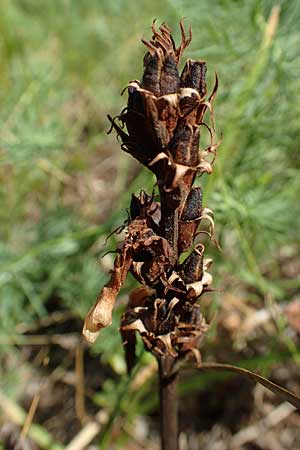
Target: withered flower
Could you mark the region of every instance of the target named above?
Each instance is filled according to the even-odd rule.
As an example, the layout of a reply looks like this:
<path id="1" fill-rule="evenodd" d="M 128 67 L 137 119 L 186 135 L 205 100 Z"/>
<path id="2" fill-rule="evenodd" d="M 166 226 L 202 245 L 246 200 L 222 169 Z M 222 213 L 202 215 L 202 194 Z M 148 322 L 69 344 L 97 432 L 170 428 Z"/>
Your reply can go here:
<path id="1" fill-rule="evenodd" d="M 204 244 L 195 244 L 195 239 L 202 221 L 208 220 L 211 231 L 205 231 L 212 239 L 214 223 L 210 210 L 202 207 L 202 191 L 200 187 L 192 187 L 197 174 L 213 172 L 211 162 L 200 158 L 199 146 L 200 130 L 206 110 L 212 115 L 212 104 L 217 88 L 217 78 L 212 94 L 206 100 L 205 61 L 187 60 L 180 77 L 178 68 L 183 51 L 191 42 L 191 29 L 188 39 L 181 21 L 181 43 L 177 49 L 169 28 L 165 23 L 157 30 L 153 21 L 152 29 L 153 35 L 151 40 L 142 40 L 148 51 L 144 58 L 144 73 L 141 81 L 131 81 L 128 86 L 128 104 L 118 117 L 110 120 L 122 141 L 122 148 L 136 158 L 156 175 L 160 196 L 160 203 L 143 191 L 138 196 L 132 196 L 126 239 L 116 258 L 110 281 L 103 289 L 86 319 L 83 332 L 88 342 L 94 342 L 100 330 L 111 323 L 112 310 L 116 297 L 128 271 L 143 285 L 141 289 L 132 293 L 126 310 L 121 321 L 121 328 L 128 361 L 135 361 L 133 356 L 135 332 L 140 333 L 147 349 L 159 357 L 163 355 L 179 358 L 191 353 L 200 364 L 199 341 L 207 327 L 196 302 L 205 291 L 209 290 L 213 279 L 207 270 L 209 265 L 204 259 Z M 215 154 L 216 146 L 212 141 L 205 154 Z M 181 265 L 179 256 L 184 252 L 191 252 Z M 212 139 L 215 131 L 206 124 Z"/>

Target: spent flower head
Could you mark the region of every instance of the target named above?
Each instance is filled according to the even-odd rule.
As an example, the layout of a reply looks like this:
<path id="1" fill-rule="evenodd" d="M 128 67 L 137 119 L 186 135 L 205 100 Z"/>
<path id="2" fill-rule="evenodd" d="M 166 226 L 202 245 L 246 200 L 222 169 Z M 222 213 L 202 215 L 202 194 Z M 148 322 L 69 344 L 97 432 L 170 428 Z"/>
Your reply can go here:
<path id="1" fill-rule="evenodd" d="M 181 44 L 176 47 L 169 27 L 163 23 L 157 31 L 154 20 L 152 26 L 153 37 L 149 40 L 143 40 L 147 50 L 144 60 L 144 71 L 141 82 L 136 80 L 129 82 L 127 107 L 117 117 L 108 119 L 122 141 L 122 148 L 155 174 L 160 196 L 160 202 L 143 191 L 137 196 L 132 197 L 125 241 L 117 254 L 110 280 L 100 293 L 96 303 L 87 315 L 83 333 L 88 341 L 93 342 L 102 328 L 111 323 L 112 309 L 119 291 L 129 270 L 143 286 L 131 292 L 129 302 L 121 320 L 121 332 L 124 342 L 129 371 L 134 363 L 135 333 L 141 335 L 146 348 L 159 358 L 168 355 L 176 359 L 192 354 L 200 364 L 199 342 L 207 329 L 198 301 L 204 292 L 211 290 L 212 277 L 208 271 L 213 260 L 204 258 L 205 245 L 197 241 L 197 236 L 202 232 L 214 241 L 214 221 L 212 211 L 202 205 L 202 187 L 193 187 L 196 176 L 204 173 L 211 174 L 217 146 L 214 142 L 213 102 L 218 86 L 217 77 L 211 94 L 207 97 L 207 88 L 205 79 L 206 61 L 187 60 L 180 76 L 178 67 L 184 50 L 190 43 L 192 36 L 191 29 L 187 37 L 181 20 Z M 200 153 L 201 125 L 209 130 L 211 141 L 209 146 Z M 203 121 L 207 110 L 211 119 L 211 127 Z M 209 228 L 201 231 L 201 223 L 206 222 Z"/>

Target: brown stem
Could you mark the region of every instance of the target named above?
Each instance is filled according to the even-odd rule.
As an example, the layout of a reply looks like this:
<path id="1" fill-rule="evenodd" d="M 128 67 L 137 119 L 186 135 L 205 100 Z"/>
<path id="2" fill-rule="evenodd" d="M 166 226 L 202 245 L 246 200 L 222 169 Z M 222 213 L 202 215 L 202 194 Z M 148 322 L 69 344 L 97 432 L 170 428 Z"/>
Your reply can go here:
<path id="1" fill-rule="evenodd" d="M 158 361 L 159 365 L 159 382 L 160 404 L 160 415 L 161 437 L 162 450 L 178 450 L 178 413 L 177 390 L 178 373 L 173 370 L 175 362 L 175 358 L 168 356 L 160 358 Z"/>

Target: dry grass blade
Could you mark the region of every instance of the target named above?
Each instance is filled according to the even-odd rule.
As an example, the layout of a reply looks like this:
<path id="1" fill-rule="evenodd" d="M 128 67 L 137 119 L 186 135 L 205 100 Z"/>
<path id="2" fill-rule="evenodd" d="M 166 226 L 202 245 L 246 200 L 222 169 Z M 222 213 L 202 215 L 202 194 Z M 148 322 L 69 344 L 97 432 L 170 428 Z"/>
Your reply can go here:
<path id="1" fill-rule="evenodd" d="M 300 411 L 300 398 L 288 390 L 255 373 L 250 370 L 228 364 L 214 363 L 202 363 L 198 370 L 206 370 L 225 371 L 234 372 L 247 377 L 248 378 L 259 383 L 280 397 L 284 400 L 292 404 L 296 408 Z"/>
<path id="2" fill-rule="evenodd" d="M 75 363 L 76 380 L 75 401 L 75 408 L 77 416 L 81 423 L 81 424 L 85 423 L 87 417 L 86 413 L 85 404 L 85 392 L 84 371 L 84 367 L 83 348 L 81 344 L 76 348 Z"/>
<path id="3" fill-rule="evenodd" d="M 34 440 L 38 444 L 40 448 L 47 450 L 62 450 L 63 446 L 56 442 L 46 429 L 39 425 L 32 422 L 32 420 L 30 417 L 30 426 L 27 432 L 28 436 Z M 10 399 L 3 393 L 0 390 L 0 409 L 2 409 L 5 414 L 5 417 L 20 426 L 25 426 L 25 423 L 28 416 L 24 410 L 17 404 Z"/>

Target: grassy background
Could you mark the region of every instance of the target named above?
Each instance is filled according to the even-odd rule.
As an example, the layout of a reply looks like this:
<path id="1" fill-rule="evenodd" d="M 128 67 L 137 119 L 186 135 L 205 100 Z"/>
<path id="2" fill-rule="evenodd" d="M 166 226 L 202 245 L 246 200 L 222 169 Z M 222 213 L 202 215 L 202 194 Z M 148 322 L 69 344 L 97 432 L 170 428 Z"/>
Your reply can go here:
<path id="1" fill-rule="evenodd" d="M 218 236 L 223 252 L 219 253 L 211 246 L 207 251 L 213 256 L 215 286 L 221 291 L 213 296 L 213 310 L 219 310 L 229 296 L 263 309 L 274 303 L 283 305 L 295 298 L 299 284 L 295 263 L 299 249 L 300 195 L 299 169 L 300 59 L 299 32 L 300 6 L 299 1 L 237 0 L 191 0 L 148 1 L 116 0 L 111 3 L 97 0 L 3 0 L 0 4 L 0 221 L 1 225 L 0 262 L 0 332 L 1 390 L 13 398 L 24 393 L 23 374 L 34 367 L 23 348 L 32 343 L 31 335 L 47 317 L 59 311 L 79 321 L 59 333 L 80 332 L 81 321 L 107 277 L 113 255 L 100 259 L 103 252 L 114 248 L 117 237 L 113 237 L 103 246 L 106 235 L 124 221 L 131 193 L 143 188 L 152 189 L 153 178 L 120 150 L 115 135 L 107 136 L 108 122 L 105 114 L 116 115 L 127 101 L 119 95 L 128 80 L 141 78 L 144 49 L 139 38 L 151 35 L 150 27 L 153 17 L 170 24 L 178 41 L 179 36 L 178 21 L 183 16 L 193 29 L 193 40 L 184 57 L 207 59 L 210 87 L 216 70 L 221 82 L 215 105 L 216 126 L 223 140 L 213 175 L 202 179 L 205 195 L 205 204 L 214 210 Z M 94 404 L 106 407 L 112 417 L 123 408 L 118 396 L 124 392 L 124 366 L 120 341 L 117 331 L 118 320 L 128 289 L 135 283 L 130 278 L 122 292 L 114 323 L 90 352 L 108 368 L 106 379 L 91 397 Z M 265 356 L 271 365 L 287 359 L 299 360 L 300 353 L 289 333 L 285 318 L 277 321 L 277 332 L 263 335 L 266 346 L 259 363 L 262 368 Z M 145 408 L 153 388 L 151 379 L 134 399 L 126 419 L 130 424 L 137 415 L 153 410 L 153 404 Z M 220 346 L 215 325 L 207 344 L 211 352 Z M 201 389 L 199 384 L 186 381 L 185 391 Z M 267 358 L 268 353 L 279 348 L 282 354 Z M 152 358 L 144 354 L 142 364 L 147 365 Z M 56 330 L 49 328 L 44 332 L 48 337 Z M 120 406 L 116 411 L 112 407 L 115 401 Z M 103 432 L 103 443 L 110 434 Z"/>

